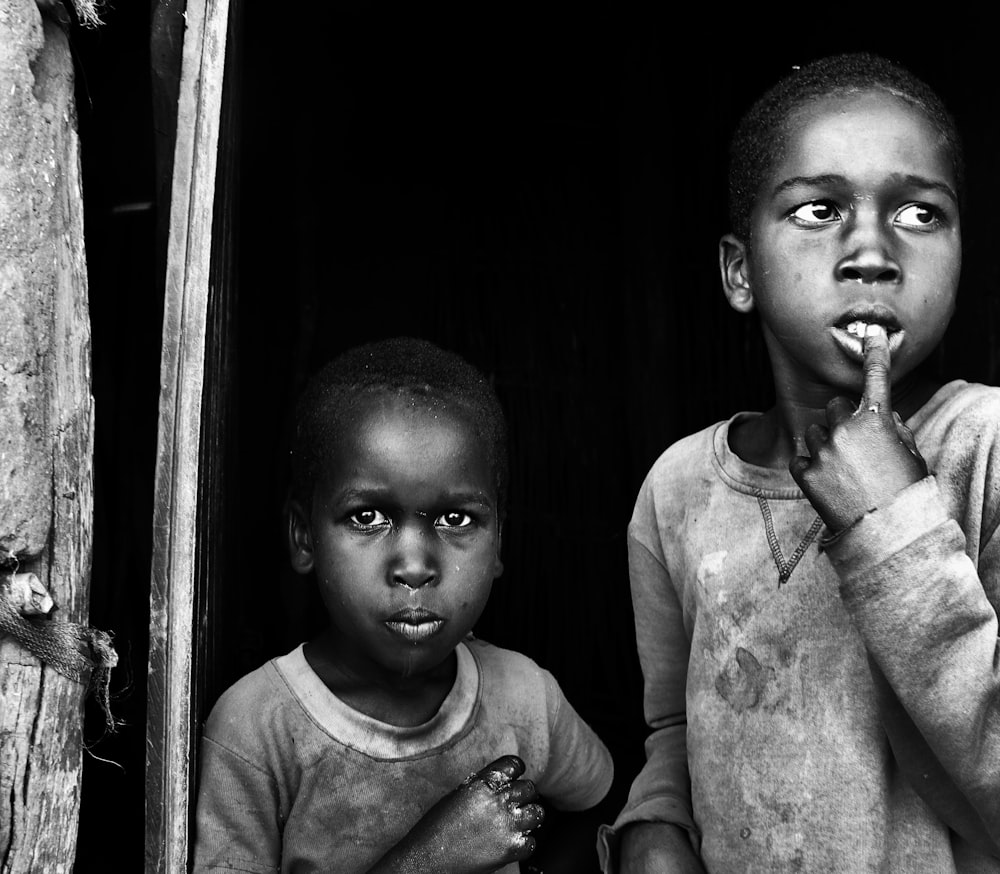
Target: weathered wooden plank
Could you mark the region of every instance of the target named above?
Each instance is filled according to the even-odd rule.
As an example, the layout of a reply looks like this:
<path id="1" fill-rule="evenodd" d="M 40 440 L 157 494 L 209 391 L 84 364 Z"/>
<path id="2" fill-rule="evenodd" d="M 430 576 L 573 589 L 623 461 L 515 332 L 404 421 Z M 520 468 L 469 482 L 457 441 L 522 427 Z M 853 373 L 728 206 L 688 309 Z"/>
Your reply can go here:
<path id="1" fill-rule="evenodd" d="M 174 162 L 165 292 L 158 441 L 153 528 L 147 738 L 147 794 L 146 872 L 184 872 L 187 865 L 194 728 L 191 709 L 194 624 L 198 562 L 197 537 L 199 472 L 207 318 L 210 295 L 210 267 L 218 143 L 228 19 L 228 0 L 193 0 L 187 4 Z"/>
<path id="2" fill-rule="evenodd" d="M 210 706 L 231 680 L 240 647 L 234 645 L 233 600 L 244 596 L 234 571 L 238 535 L 233 526 L 233 509 L 238 495 L 231 478 L 237 452 L 235 409 L 237 386 L 237 263 L 240 181 L 240 119 L 242 102 L 241 73 L 242 0 L 230 0 L 224 96 L 220 128 L 210 275 L 211 295 L 208 316 L 199 494 L 198 550 L 201 562 L 195 621 L 193 719 L 199 725 Z"/>
<path id="3" fill-rule="evenodd" d="M 79 153 L 73 95 L 73 69 L 67 38 L 58 26 L 42 22 L 34 0 L 0 0 L 0 376 L 0 546 L 42 579 L 60 607 L 53 621 L 87 623 L 93 505 L 92 447 L 94 412 L 91 394 L 90 348 Z M 58 673 L 10 640 L 0 637 L 0 872 L 72 871 L 77 830 L 82 749 L 81 727 L 84 686 Z"/>

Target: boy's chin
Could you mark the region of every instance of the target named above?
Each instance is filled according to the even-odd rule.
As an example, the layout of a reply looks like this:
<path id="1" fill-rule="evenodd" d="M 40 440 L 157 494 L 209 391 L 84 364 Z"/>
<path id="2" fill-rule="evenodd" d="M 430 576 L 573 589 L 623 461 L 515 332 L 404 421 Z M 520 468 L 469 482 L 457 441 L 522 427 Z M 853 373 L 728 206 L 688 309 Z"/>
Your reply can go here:
<path id="1" fill-rule="evenodd" d="M 454 647 L 437 647 L 431 648 L 415 646 L 398 654 L 387 667 L 402 680 L 420 677 L 430 679 L 442 674 L 451 672 L 455 656 Z"/>

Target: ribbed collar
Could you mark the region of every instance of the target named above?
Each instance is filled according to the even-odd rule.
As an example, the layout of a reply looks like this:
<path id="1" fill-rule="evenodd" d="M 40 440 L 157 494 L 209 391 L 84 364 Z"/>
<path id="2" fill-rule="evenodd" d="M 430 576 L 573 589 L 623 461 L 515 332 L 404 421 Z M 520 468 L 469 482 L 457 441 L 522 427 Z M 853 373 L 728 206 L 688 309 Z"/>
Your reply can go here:
<path id="1" fill-rule="evenodd" d="M 464 642 L 456 647 L 457 669 L 454 685 L 436 714 L 424 724 L 410 727 L 394 726 L 375 719 L 353 709 L 333 694 L 308 664 L 301 645 L 291 652 L 274 660 L 275 666 L 305 710 L 317 725 L 340 743 L 375 759 L 396 760 L 419 757 L 451 744 L 467 730 L 479 702 L 481 685 L 480 667 L 474 654 Z"/>
<path id="2" fill-rule="evenodd" d="M 756 412 L 739 412 L 731 418 L 718 424 L 713 434 L 714 466 L 724 482 L 733 489 L 749 495 L 756 495 L 759 488 L 767 499 L 806 499 L 787 469 L 777 469 L 758 466 L 744 461 L 731 450 L 728 437 L 733 424 L 762 415 Z M 967 384 L 961 380 L 956 380 L 943 385 L 906 423 L 915 433 L 945 403 Z"/>

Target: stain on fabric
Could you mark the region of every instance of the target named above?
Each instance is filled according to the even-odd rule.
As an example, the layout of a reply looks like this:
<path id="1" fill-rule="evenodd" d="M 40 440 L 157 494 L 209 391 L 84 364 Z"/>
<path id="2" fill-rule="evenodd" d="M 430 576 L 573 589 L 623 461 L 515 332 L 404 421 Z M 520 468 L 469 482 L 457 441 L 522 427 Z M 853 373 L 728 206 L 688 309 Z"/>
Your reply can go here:
<path id="1" fill-rule="evenodd" d="M 755 707 L 759 704 L 769 683 L 774 679 L 775 673 L 773 668 L 762 665 L 752 653 L 744 648 L 737 647 L 734 659 L 729 660 L 724 670 L 716 679 L 715 686 L 720 696 L 728 702 L 732 708 L 738 712 Z"/>
<path id="2" fill-rule="evenodd" d="M 726 551 L 718 551 L 705 555 L 702 559 L 696 573 L 697 584 L 703 588 L 708 586 L 717 577 L 722 573 L 728 552 Z"/>

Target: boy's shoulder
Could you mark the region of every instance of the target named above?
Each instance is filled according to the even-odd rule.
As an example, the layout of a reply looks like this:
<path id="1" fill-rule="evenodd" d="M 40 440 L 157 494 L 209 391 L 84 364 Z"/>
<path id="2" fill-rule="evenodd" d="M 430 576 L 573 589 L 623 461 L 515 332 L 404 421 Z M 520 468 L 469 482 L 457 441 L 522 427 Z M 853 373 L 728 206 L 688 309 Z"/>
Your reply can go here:
<path id="1" fill-rule="evenodd" d="M 991 443 L 1000 437 L 1000 387 L 956 380 L 943 386 L 908 423 L 916 433 L 953 447 L 962 445 Z"/>
<path id="2" fill-rule="evenodd" d="M 528 656 L 517 651 L 500 647 L 480 638 L 469 635 L 463 642 L 472 653 L 479 667 L 484 681 L 488 683 L 535 683 L 543 680 L 549 673 Z"/>
<path id="3" fill-rule="evenodd" d="M 721 448 L 724 452 L 729 427 L 736 417 L 730 419 L 718 421 L 696 432 L 686 435 L 670 445 L 657 457 L 645 477 L 641 491 L 655 502 L 655 496 L 662 491 L 674 494 L 686 492 L 685 484 L 689 484 L 696 491 L 702 488 L 707 477 L 716 478 L 719 466 L 718 454 Z"/>
<path id="4" fill-rule="evenodd" d="M 279 726 L 295 715 L 297 709 L 288 705 L 294 703 L 294 697 L 275 666 L 275 660 L 271 660 L 242 677 L 225 690 L 212 708 L 204 726 L 203 735 L 233 750 L 247 750 L 259 746 L 267 734 L 282 733 Z"/>
<path id="5" fill-rule="evenodd" d="M 525 654 L 497 646 L 479 638 L 469 637 L 464 642 L 472 653 L 480 669 L 483 699 L 492 710 L 500 708 L 525 718 L 532 712 L 545 712 L 557 707 L 563 694 L 554 675 Z"/>
<path id="6" fill-rule="evenodd" d="M 715 443 L 720 430 L 727 431 L 732 418 L 715 422 L 705 428 L 682 437 L 671 444 L 660 454 L 652 466 L 650 473 L 660 474 L 666 471 L 675 471 L 680 474 L 687 470 L 710 464 L 715 452 Z"/>

